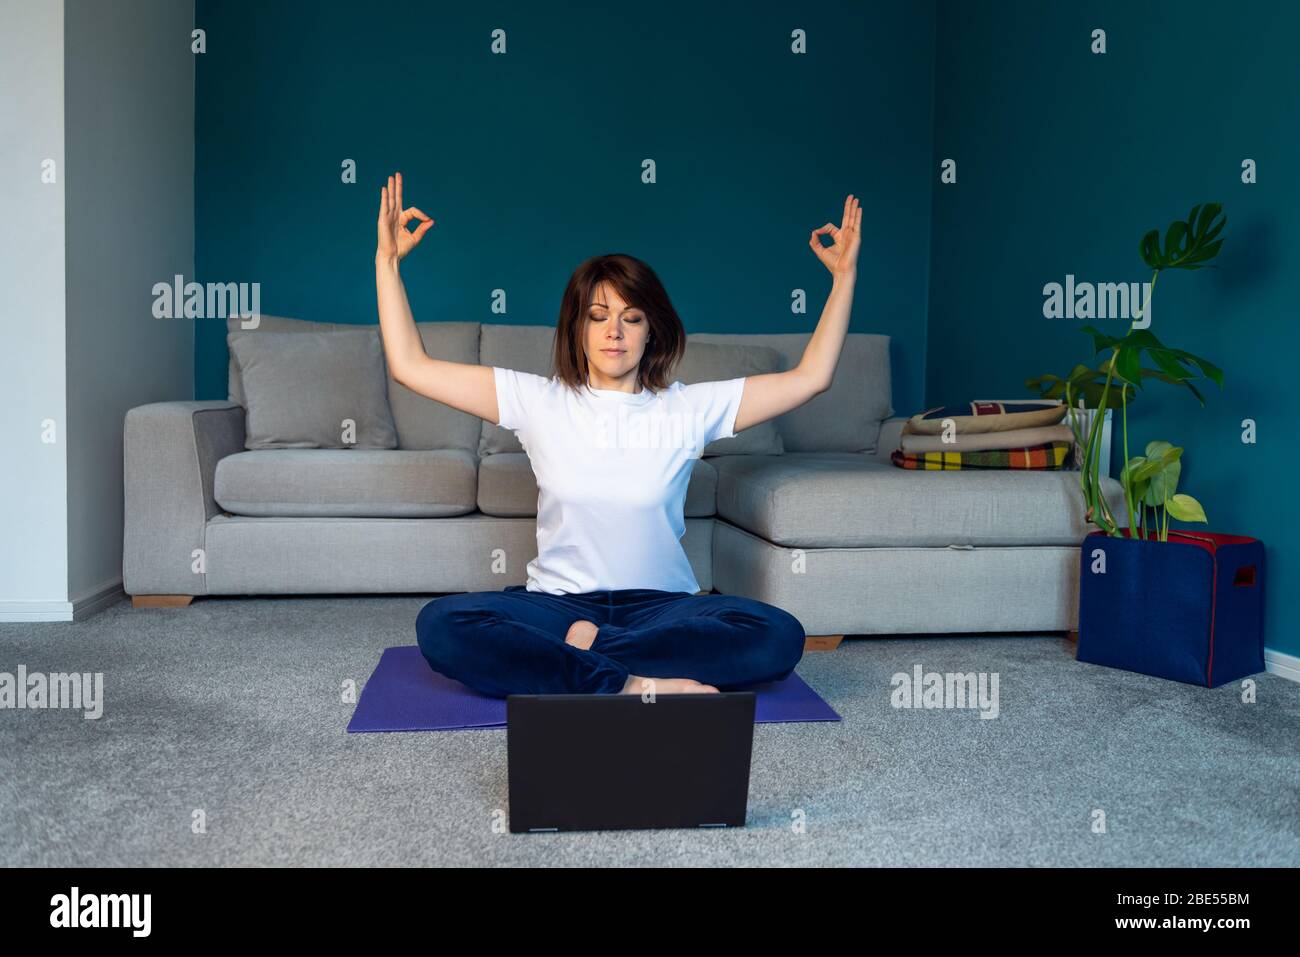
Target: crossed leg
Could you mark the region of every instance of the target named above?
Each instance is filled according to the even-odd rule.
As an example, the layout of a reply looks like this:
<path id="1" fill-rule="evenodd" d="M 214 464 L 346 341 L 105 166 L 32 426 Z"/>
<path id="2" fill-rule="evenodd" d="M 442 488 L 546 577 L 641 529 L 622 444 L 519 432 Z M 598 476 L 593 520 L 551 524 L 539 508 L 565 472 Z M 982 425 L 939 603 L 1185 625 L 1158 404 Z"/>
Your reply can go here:
<path id="1" fill-rule="evenodd" d="M 562 596 L 503 591 L 454 594 L 435 599 L 423 606 L 416 620 L 417 641 L 425 658 L 433 669 L 489 696 L 504 697 L 510 694 L 576 693 L 620 693 L 629 678 L 626 667 L 598 653 L 568 645 L 563 638 L 574 619 L 584 616 L 582 610 Z"/>
<path id="2" fill-rule="evenodd" d="M 716 595 L 683 595 L 630 614 L 624 626 L 600 625 L 590 649 L 628 669 L 632 674 L 648 677 L 684 676 L 726 690 L 779 680 L 788 676 L 802 657 L 806 635 L 796 617 L 775 606 L 740 596 Z"/>
<path id="3" fill-rule="evenodd" d="M 659 678 L 656 690 L 663 693 L 717 690 L 664 671 L 647 676 L 596 650 L 569 643 L 564 639 L 576 621 L 604 617 L 601 603 L 585 603 L 575 598 L 519 590 L 454 594 L 432 600 L 421 609 L 416 622 L 417 642 L 431 668 L 484 694 L 500 698 L 512 694 L 641 692 L 640 677 Z"/>

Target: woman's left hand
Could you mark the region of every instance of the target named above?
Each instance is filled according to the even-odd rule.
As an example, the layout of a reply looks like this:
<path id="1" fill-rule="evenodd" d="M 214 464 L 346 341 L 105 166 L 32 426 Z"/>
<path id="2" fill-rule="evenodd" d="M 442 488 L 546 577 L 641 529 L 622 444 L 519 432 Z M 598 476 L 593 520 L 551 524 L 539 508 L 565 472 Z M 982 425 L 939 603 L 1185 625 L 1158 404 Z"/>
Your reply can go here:
<path id="1" fill-rule="evenodd" d="M 861 208 L 858 200 L 851 194 L 846 198 L 841 225 L 837 228 L 829 222 L 813 231 L 810 237 L 810 246 L 821 261 L 836 277 L 850 277 L 855 275 L 860 243 Z M 823 246 L 819 237 L 828 233 L 834 241 L 831 246 Z"/>

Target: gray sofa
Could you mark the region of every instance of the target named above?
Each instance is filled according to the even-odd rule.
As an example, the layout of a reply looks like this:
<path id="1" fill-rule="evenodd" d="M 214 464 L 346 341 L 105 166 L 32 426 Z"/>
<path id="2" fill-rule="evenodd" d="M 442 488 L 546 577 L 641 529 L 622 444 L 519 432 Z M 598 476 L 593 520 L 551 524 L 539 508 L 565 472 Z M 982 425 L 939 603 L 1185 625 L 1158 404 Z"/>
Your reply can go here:
<path id="1" fill-rule="evenodd" d="M 683 544 L 702 589 L 749 596 L 784 608 L 800 619 L 809 635 L 1073 630 L 1076 626 L 1080 542 L 1086 533 L 1077 472 L 908 472 L 889 463 L 903 422 L 890 405 L 889 340 L 884 335 L 849 334 L 831 389 L 775 421 L 783 454 L 707 454 L 696 461 L 686 500 Z M 525 453 L 505 450 L 498 427 L 417 395 L 388 379 L 388 398 L 399 441 L 397 449 L 245 449 L 245 397 L 232 355 L 229 400 L 158 402 L 129 410 L 124 423 L 125 515 L 123 587 L 140 604 L 182 604 L 202 595 L 355 593 L 442 593 L 498 589 L 526 581 L 525 566 L 535 555 L 536 486 Z M 428 354 L 441 358 L 547 373 L 552 327 L 448 322 L 417 324 Z M 784 368 L 798 361 L 810 333 L 771 335 L 688 335 L 687 358 L 696 343 L 770 346 Z M 319 331 L 359 328 L 262 316 L 260 331 Z M 1107 493 L 1118 515 L 1123 509 L 1119 484 L 1108 478 Z"/>

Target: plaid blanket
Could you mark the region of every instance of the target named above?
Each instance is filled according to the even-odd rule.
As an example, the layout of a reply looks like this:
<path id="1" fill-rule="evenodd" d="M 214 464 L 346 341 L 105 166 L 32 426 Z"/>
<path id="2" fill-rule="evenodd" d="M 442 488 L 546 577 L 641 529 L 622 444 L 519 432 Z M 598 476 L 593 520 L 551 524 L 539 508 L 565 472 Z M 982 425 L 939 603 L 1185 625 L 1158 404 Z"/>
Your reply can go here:
<path id="1" fill-rule="evenodd" d="M 899 449 L 891 453 L 891 462 L 899 468 L 923 470 L 1004 469 L 1054 470 L 1066 468 L 1072 456 L 1073 442 L 1054 441 L 1044 444 L 1014 449 L 1001 449 L 907 453 Z"/>

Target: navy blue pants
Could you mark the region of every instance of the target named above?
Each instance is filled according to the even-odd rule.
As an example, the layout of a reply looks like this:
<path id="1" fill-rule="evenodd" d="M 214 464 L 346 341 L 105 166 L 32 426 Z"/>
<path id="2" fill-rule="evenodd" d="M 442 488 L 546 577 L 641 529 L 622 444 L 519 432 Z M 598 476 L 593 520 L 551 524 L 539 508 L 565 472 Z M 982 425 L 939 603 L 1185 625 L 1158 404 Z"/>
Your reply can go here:
<path id="1" fill-rule="evenodd" d="M 803 654 L 805 635 L 799 620 L 780 608 L 744 597 L 641 589 L 630 589 L 561 595 L 527 591 L 525 585 L 512 585 L 499 592 L 458 593 L 431 600 L 418 614 L 416 628 L 419 647 L 432 669 L 486 695 L 622 692 L 629 676 L 694 679 L 726 691 L 788 677 Z M 571 624 L 586 619 L 599 627 L 590 651 L 565 642 Z"/>

